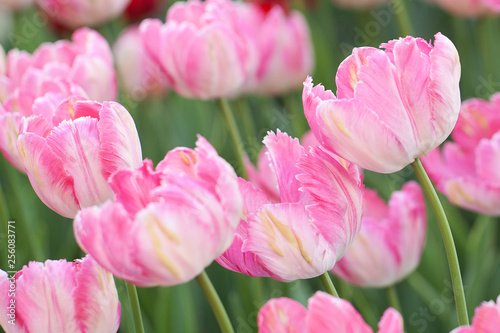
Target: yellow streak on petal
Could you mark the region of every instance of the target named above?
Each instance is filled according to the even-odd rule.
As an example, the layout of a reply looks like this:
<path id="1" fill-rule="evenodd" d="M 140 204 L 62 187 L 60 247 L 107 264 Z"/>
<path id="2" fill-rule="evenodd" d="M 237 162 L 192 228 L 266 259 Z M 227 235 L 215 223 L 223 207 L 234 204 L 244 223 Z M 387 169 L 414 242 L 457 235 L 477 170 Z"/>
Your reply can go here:
<path id="1" fill-rule="evenodd" d="M 471 116 L 475 119 L 482 129 L 487 129 L 488 127 L 488 121 L 484 115 L 479 112 L 479 110 L 474 110 L 471 112 Z"/>
<path id="2" fill-rule="evenodd" d="M 271 250 L 280 256 L 284 258 L 284 255 L 280 248 L 273 242 L 275 233 L 273 226 L 281 233 L 290 244 L 298 250 L 303 258 L 308 264 L 312 264 L 313 260 L 309 255 L 305 249 L 301 240 L 288 226 L 280 222 L 272 213 L 268 212 L 260 211 L 259 216 L 263 223 L 267 234 L 271 239 L 269 243 Z"/>
<path id="3" fill-rule="evenodd" d="M 353 62 L 352 61 L 349 67 L 349 74 L 350 72 L 349 82 L 353 90 L 355 87 L 355 86 L 359 80 L 358 76 L 357 75 L 357 68 L 355 63 Z"/>
<path id="4" fill-rule="evenodd" d="M 475 201 L 473 197 L 472 197 L 461 188 L 458 184 L 453 182 L 448 187 L 449 193 L 451 197 L 451 201 L 457 203 L 464 201 L 470 204 L 471 204 L 475 203 Z"/>
<path id="5" fill-rule="evenodd" d="M 160 239 L 157 234 L 157 231 L 153 223 L 148 223 L 148 232 L 151 238 L 153 245 L 153 249 L 161 264 L 170 271 L 174 278 L 179 279 L 182 277 L 179 271 L 172 261 L 169 259 L 161 249 L 161 243 Z M 158 221 L 157 218 L 154 222 Z M 161 231 L 161 226 L 160 229 Z"/>
<path id="6" fill-rule="evenodd" d="M 328 120 L 326 123 L 331 130 L 334 131 L 335 129 L 331 126 L 331 122 L 334 122 L 333 123 L 335 127 L 339 129 L 343 134 L 350 138 L 352 138 L 352 136 L 346 129 L 344 123 L 343 124 L 340 120 L 336 119 L 332 112 L 331 111 L 328 115 L 331 120 L 331 121 L 330 123 Z"/>

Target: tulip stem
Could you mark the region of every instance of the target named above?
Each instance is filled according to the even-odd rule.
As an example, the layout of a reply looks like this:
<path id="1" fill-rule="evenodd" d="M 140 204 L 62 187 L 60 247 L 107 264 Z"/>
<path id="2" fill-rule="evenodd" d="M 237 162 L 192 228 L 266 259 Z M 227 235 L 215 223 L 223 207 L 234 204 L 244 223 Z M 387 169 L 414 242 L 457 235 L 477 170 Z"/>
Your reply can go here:
<path id="1" fill-rule="evenodd" d="M 397 291 L 395 285 L 392 285 L 386 288 L 386 295 L 389 302 L 389 305 L 401 313 L 401 307 Z"/>
<path id="2" fill-rule="evenodd" d="M 393 11 L 396 16 L 398 27 L 402 36 L 400 37 L 413 36 L 414 34 L 413 29 L 411 23 L 410 17 L 405 0 L 391 0 L 390 6 L 393 6 Z"/>
<path id="3" fill-rule="evenodd" d="M 446 215 L 435 190 L 419 158 L 417 159 L 411 164 L 419 180 L 435 214 L 438 225 L 440 229 L 444 244 L 449 266 L 458 317 L 459 325 L 468 325 L 469 323 L 464 290 L 457 253 L 452 234 Z"/>
<path id="4" fill-rule="evenodd" d="M 319 280 L 320 280 L 326 292 L 336 297 L 340 297 L 339 296 L 331 279 L 329 275 L 328 271 L 323 274 L 319 276 Z"/>
<path id="5" fill-rule="evenodd" d="M 198 282 L 210 305 L 218 322 L 221 329 L 222 333 L 234 333 L 234 330 L 228 316 L 226 311 L 221 301 L 219 296 L 205 271 L 204 270 L 201 274 L 196 277 L 197 282 Z"/>
<path id="6" fill-rule="evenodd" d="M 245 152 L 243 148 L 243 142 L 240 135 L 239 130 L 228 102 L 225 98 L 218 98 L 217 102 L 220 109 L 225 122 L 228 129 L 234 145 L 240 169 L 240 174 L 243 178 L 247 178 L 244 161 Z"/>
<path id="7" fill-rule="evenodd" d="M 135 330 L 136 333 L 144 333 L 143 321 L 142 318 L 139 301 L 136 286 L 126 281 L 125 282 L 126 286 L 132 311 Z"/>

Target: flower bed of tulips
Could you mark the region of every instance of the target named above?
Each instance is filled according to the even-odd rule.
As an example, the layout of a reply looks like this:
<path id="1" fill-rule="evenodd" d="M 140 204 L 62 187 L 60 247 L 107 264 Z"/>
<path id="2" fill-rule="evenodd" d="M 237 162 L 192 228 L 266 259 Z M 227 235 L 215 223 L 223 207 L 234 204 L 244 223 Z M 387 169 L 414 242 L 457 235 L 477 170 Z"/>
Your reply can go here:
<path id="1" fill-rule="evenodd" d="M 177 2 L 122 0 L 91 1 L 75 0 L 0 0 L 0 159 L 0 325 L 5 332 L 216 332 L 231 333 L 416 332 L 485 333 L 500 332 L 500 256 L 498 219 L 500 207 L 500 0 L 374 0 L 242 1 L 216 0 Z"/>

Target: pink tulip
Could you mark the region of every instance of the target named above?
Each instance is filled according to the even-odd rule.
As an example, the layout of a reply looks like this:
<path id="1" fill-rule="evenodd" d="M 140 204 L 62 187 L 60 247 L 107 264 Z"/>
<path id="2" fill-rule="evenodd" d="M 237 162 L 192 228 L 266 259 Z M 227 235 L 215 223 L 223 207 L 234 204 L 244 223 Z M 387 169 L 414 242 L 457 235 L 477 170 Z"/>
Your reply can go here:
<path id="1" fill-rule="evenodd" d="M 137 167 L 141 164 L 142 156 L 138 134 L 133 119 L 124 107 L 114 102 L 97 103 L 76 97 L 71 97 L 61 102 L 57 96 L 49 93 L 45 97 L 37 99 L 33 107 L 33 116 L 22 119 L 19 137 L 17 143 L 20 156 L 35 192 L 48 207 L 63 216 L 71 218 L 82 208 L 99 204 L 114 197 L 113 192 L 107 180 L 110 175 L 120 169 Z"/>
<path id="2" fill-rule="evenodd" d="M 389 2 L 389 0 L 332 0 L 334 4 L 340 7 L 345 8 L 352 9 L 365 10 L 373 8 L 379 6 L 383 5 Z"/>
<path id="3" fill-rule="evenodd" d="M 48 260 L 44 263 L 32 262 L 14 275 L 9 277 L 7 273 L 0 270 L 0 300 L 2 312 L 0 316 L 0 323 L 3 329 L 8 333 L 28 332 L 32 333 L 63 332 L 86 333 L 97 332 L 108 333 L 117 332 L 120 322 L 121 311 L 113 276 L 98 265 L 91 256 L 87 256 L 82 259 L 72 262 Z"/>
<path id="4" fill-rule="evenodd" d="M 460 106 L 459 80 L 460 74 L 460 65 L 457 51 L 449 39 L 439 33 L 435 37 L 435 46 L 419 38 L 408 37 L 383 44 L 385 51 L 369 47 L 355 48 L 352 55 L 345 59 L 339 67 L 336 78 L 337 88 L 337 99 L 331 91 L 325 91 L 322 85 L 314 87 L 310 77 L 304 82 L 303 101 L 306 117 L 316 137 L 325 147 L 365 169 L 382 173 L 396 172 L 441 144 L 448 136 L 456 123 Z"/>
<path id="5" fill-rule="evenodd" d="M 405 184 L 402 190 L 393 193 L 388 205 L 372 190 L 365 189 L 364 196 L 364 204 L 361 229 L 357 237 L 344 256 L 333 268 L 333 273 L 352 284 L 364 287 L 386 287 L 392 285 L 401 280 L 409 274 L 418 266 L 425 241 L 426 229 L 426 219 L 425 200 L 418 184 L 412 181 Z"/>
<path id="6" fill-rule="evenodd" d="M 37 0 L 38 5 L 56 22 L 68 28 L 73 29 L 85 26 L 93 26 L 102 24 L 114 18 L 122 13 L 125 9 L 130 1 L 131 0 L 101 0 L 97 1 L 93 0 Z"/>
<path id="7" fill-rule="evenodd" d="M 250 47 L 249 43 L 237 13 L 235 5 L 230 0 L 209 0 L 204 2 L 193 0 L 186 2 L 176 2 L 168 10 L 166 24 L 162 25 L 161 21 L 154 19 L 144 20 L 141 26 L 142 37 L 148 51 L 167 73 L 176 92 L 185 97 L 203 99 L 234 96 L 240 92 L 245 81 L 250 67 L 255 61 L 254 51 Z"/>
<path id="8" fill-rule="evenodd" d="M 347 301 L 330 295 L 318 290 L 308 301 L 308 309 L 305 309 L 299 302 L 285 297 L 276 299 L 272 299 L 265 304 L 259 312 L 257 320 L 258 320 L 259 333 L 315 333 L 324 332 L 347 333 L 374 333 L 371 328 L 353 306 Z M 378 333 L 403 333 L 403 321 L 401 315 L 394 308 L 388 308 L 385 312 L 378 325 L 379 329 Z"/>
<path id="9" fill-rule="evenodd" d="M 441 153 L 438 147 L 422 160 L 432 181 L 436 183 L 437 189 L 448 197 L 450 202 L 461 207 L 484 214 L 496 216 L 500 216 L 500 93 L 496 93 L 491 98 L 490 103 L 480 99 L 471 99 L 464 102 L 462 106 L 457 124 L 452 133 L 453 142 L 445 142 Z"/>
<path id="10" fill-rule="evenodd" d="M 500 295 L 497 299 L 496 304 L 494 301 L 484 302 L 478 307 L 475 310 L 474 316 L 472 320 L 472 326 L 461 326 L 450 332 L 453 333 L 492 333 L 497 332 L 500 326 Z"/>
<path id="11" fill-rule="evenodd" d="M 445 10 L 450 12 L 451 14 L 469 18 L 485 17 L 490 16 L 498 16 L 498 13 L 500 13 L 500 1 L 496 0 L 431 0 Z"/>
<path id="12" fill-rule="evenodd" d="M 148 160 L 144 161 L 142 166 L 134 170 L 122 170 L 114 174 L 110 180 L 111 186 L 116 194 L 116 198 L 99 207 L 86 208 L 79 212 L 74 221 L 74 232 L 78 243 L 83 250 L 89 253 L 105 268 L 116 276 L 139 286 L 168 286 L 184 283 L 194 278 L 230 245 L 241 215 L 242 203 L 238 189 L 236 174 L 230 165 L 218 156 L 214 148 L 203 138 L 199 137 L 196 149 L 177 148 L 169 152 L 153 172 L 152 162 Z"/>
<path id="13" fill-rule="evenodd" d="M 317 146 L 310 148 L 308 152 L 296 140 L 278 130 L 277 134 L 270 132 L 264 140 L 272 169 L 275 173 L 281 200 L 277 203 L 271 203 L 268 196 L 243 179 L 239 179 L 239 187 L 243 197 L 243 217 L 238 227 L 233 244 L 217 261 L 225 268 L 252 276 L 266 276 L 282 281 L 310 278 L 321 275 L 332 268 L 336 261 L 340 259 L 359 231 L 361 215 L 363 186 L 358 168 L 344 160 L 334 156 Z"/>
<path id="14" fill-rule="evenodd" d="M 258 63 L 255 70 L 251 72 L 246 84 L 246 92 L 270 95 L 283 94 L 290 90 L 299 89 L 305 77 L 312 72 L 314 63 L 313 48 L 309 28 L 304 16 L 299 11 L 291 11 L 287 14 L 281 6 L 275 5 L 267 12 L 258 4 L 239 3 L 238 10 L 241 18 L 245 23 L 247 31 L 254 49 L 257 51 Z"/>
<path id="15" fill-rule="evenodd" d="M 14 50 L 9 51 L 6 61 L 0 53 L 0 106 L 0 131 L 0 150 L 4 155 L 15 167 L 24 172 L 24 168 L 19 156 L 16 144 L 21 118 L 33 115 L 33 106 L 37 98 L 42 97 L 49 93 L 55 94 L 63 99 L 73 95 L 77 95 L 100 101 L 117 99 L 117 88 L 112 55 L 110 48 L 105 39 L 96 32 L 85 27 L 74 32 L 72 37 L 73 42 L 62 40 L 53 44 L 47 43 L 43 44 L 31 55 L 24 51 Z"/>
<path id="16" fill-rule="evenodd" d="M 113 52 L 115 56 L 117 69 L 124 89 L 128 95 L 135 100 L 142 100 L 150 95 L 161 94 L 169 87 L 169 83 L 165 74 L 158 64 L 152 60 L 142 43 L 138 26 L 131 26 L 121 33 L 113 47 Z"/>

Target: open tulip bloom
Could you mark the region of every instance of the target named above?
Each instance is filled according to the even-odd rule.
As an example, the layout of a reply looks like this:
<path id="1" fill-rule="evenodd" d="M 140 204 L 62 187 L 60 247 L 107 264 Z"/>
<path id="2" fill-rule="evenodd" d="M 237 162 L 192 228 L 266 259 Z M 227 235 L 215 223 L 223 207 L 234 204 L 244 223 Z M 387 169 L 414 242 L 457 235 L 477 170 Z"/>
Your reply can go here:
<path id="1" fill-rule="evenodd" d="M 458 121 L 456 126 L 452 133 L 453 142 L 446 142 L 441 150 L 437 148 L 422 159 L 432 181 L 436 183 L 437 189 L 447 196 L 450 202 L 466 209 L 485 214 L 495 216 L 500 216 L 500 169 L 499 165 L 500 157 L 500 93 L 496 93 L 491 98 L 490 102 L 479 99 L 471 99 L 463 102 Z"/>
<path id="2" fill-rule="evenodd" d="M 86 333 L 96 332 L 103 333 L 116 333 L 120 324 L 121 308 L 113 277 L 110 273 L 103 269 L 91 256 L 87 256 L 74 262 L 48 260 L 44 263 L 38 262 L 31 262 L 21 270 L 14 275 L 9 276 L 6 272 L 0 270 L 0 324 L 6 333 L 16 333 L 27 332 L 36 333 L 59 332 Z"/>
<path id="3" fill-rule="evenodd" d="M 465 326 L 461 326 L 453 330 L 451 333 L 490 333 L 497 332 L 500 327 L 500 297 L 499 295 L 496 301 L 483 302 L 479 307 L 478 306 L 475 310 L 474 316 L 472 320 L 472 324 Z"/>
<path id="4" fill-rule="evenodd" d="M 418 184 L 412 181 L 405 184 L 401 191 L 394 192 L 387 206 L 374 190 L 365 189 L 361 230 L 357 237 L 344 256 L 334 267 L 332 272 L 350 283 L 364 287 L 385 287 L 390 286 L 403 279 L 418 266 L 425 241 L 425 236 L 427 231 L 425 201 L 423 194 Z"/>
<path id="5" fill-rule="evenodd" d="M 428 153 L 443 142 L 451 132 L 457 120 L 460 107 L 460 94 L 459 89 L 460 65 L 457 50 L 451 41 L 439 32 L 435 37 L 434 46 L 419 38 L 408 37 L 382 44 L 383 50 L 369 47 L 355 48 L 352 54 L 341 63 L 336 76 L 337 96 L 320 85 L 313 87 L 312 78 L 307 78 L 304 84 L 303 96 L 304 112 L 311 128 L 318 140 L 327 148 L 365 169 L 381 173 L 390 173 L 398 171 Z"/>
<path id="6" fill-rule="evenodd" d="M 111 101 L 116 99 L 118 90 L 111 51 L 107 41 L 95 31 L 83 27 L 72 34 L 73 42 L 62 40 L 55 43 L 45 43 L 38 47 L 32 55 L 16 49 L 8 51 L 6 58 L 2 57 L 3 49 L 0 50 L 0 150 L 13 166 L 24 173 L 24 166 L 19 156 L 16 144 L 22 117 L 28 117 L 34 115 L 33 107 L 37 99 L 50 93 L 62 100 L 72 95 L 76 95 L 98 101 Z M 51 109 L 42 112 L 51 113 Z"/>
<path id="7" fill-rule="evenodd" d="M 258 316 L 258 321 L 259 333 L 324 333 L 328 332 L 343 333 L 373 333 L 372 329 L 363 319 L 357 310 L 347 301 L 322 292 L 318 291 L 308 300 L 308 309 L 305 309 L 302 304 L 294 300 L 285 297 L 276 299 L 272 299 L 265 304 L 260 310 Z M 378 325 L 379 328 L 378 333 L 403 333 L 403 321 L 399 312 L 392 308 L 388 308 L 385 312 Z"/>
<path id="8" fill-rule="evenodd" d="M 316 277 L 331 269 L 336 261 L 340 259 L 357 234 L 360 229 L 363 187 L 362 178 L 358 167 L 329 153 L 320 147 L 314 146 L 307 151 L 299 143 L 298 139 L 294 139 L 279 131 L 275 134 L 271 132 L 264 139 L 271 168 L 275 171 L 281 202 L 272 203 L 266 193 L 256 188 L 249 182 L 239 178 L 239 186 L 243 196 L 243 218 L 239 224 L 233 244 L 216 262 L 231 270 L 252 276 L 263 276 L 285 281 Z"/>
<path id="9" fill-rule="evenodd" d="M 118 277 L 139 286 L 171 286 L 189 281 L 198 275 L 218 256 L 228 248 L 231 243 L 241 215 L 242 203 L 235 172 L 229 164 L 217 155 L 216 151 L 203 137 L 199 137 L 196 149 L 177 148 L 169 152 L 153 171 L 151 161 L 145 160 L 140 168 L 118 171 L 111 177 L 110 184 L 117 197 L 102 205 L 84 209 L 77 214 L 74 223 L 74 232 L 78 243 L 85 252 L 89 253 L 105 268 Z"/>
<path id="10" fill-rule="evenodd" d="M 51 209 L 63 216 L 73 218 L 79 209 L 99 204 L 114 197 L 113 191 L 107 181 L 109 176 L 120 169 L 138 167 L 142 160 L 141 146 L 133 119 L 125 108 L 116 102 L 97 103 L 75 96 L 61 101 L 59 95 L 50 94 L 38 99 L 33 107 L 33 115 L 22 119 L 17 143 L 20 156 L 33 188 L 41 200 Z"/>

